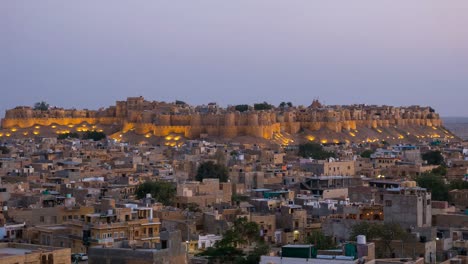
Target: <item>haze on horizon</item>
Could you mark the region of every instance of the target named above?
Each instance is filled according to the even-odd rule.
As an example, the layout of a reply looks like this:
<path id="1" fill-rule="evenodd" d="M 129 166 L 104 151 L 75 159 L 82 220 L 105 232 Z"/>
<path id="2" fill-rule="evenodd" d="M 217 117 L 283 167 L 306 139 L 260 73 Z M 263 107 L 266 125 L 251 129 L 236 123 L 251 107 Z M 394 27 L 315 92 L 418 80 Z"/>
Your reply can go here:
<path id="1" fill-rule="evenodd" d="M 443 116 L 468 116 L 467 100 L 468 92 L 468 0 L 440 1 L 375 1 L 371 0 L 343 1 L 261 1 L 247 0 L 225 1 L 79 1 L 73 2 L 16 0 L 0 2 L 0 117 L 5 110 L 20 105 L 30 105 L 43 100 L 60 107 L 97 109 L 111 105 L 130 96 L 143 96 L 149 100 L 166 101 L 182 100 L 194 105 L 218 101 L 222 106 L 266 101 L 276 105 L 283 101 L 290 101 L 297 105 L 309 105 L 315 97 L 327 104 L 345 104 L 430 105 Z"/>

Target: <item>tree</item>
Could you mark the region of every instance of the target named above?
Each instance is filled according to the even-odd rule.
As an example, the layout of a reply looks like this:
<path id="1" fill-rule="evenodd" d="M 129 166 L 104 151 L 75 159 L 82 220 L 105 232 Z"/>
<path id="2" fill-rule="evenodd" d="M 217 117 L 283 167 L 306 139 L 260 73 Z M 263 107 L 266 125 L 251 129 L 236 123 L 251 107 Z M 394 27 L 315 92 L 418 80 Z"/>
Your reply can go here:
<path id="1" fill-rule="evenodd" d="M 350 238 L 350 240 L 356 240 L 358 235 L 365 235 L 368 240 L 374 240 L 379 239 L 383 244 L 385 248 L 385 252 L 390 253 L 386 256 L 394 256 L 395 250 L 392 246 L 392 240 L 404 240 L 407 236 L 407 232 L 397 223 L 384 223 L 382 224 L 378 223 L 360 222 L 352 227 Z"/>
<path id="2" fill-rule="evenodd" d="M 447 167 L 446 167 L 442 165 L 432 170 L 431 172 L 436 175 L 442 176 L 446 176 L 447 172 Z"/>
<path id="3" fill-rule="evenodd" d="M 310 142 L 303 144 L 299 145 L 299 151 L 298 155 L 299 155 L 305 158 L 321 159 L 325 159 L 336 156 L 334 152 L 329 152 L 324 150 L 322 146 L 322 145 L 315 143 Z"/>
<path id="4" fill-rule="evenodd" d="M 449 187 L 450 190 L 459 189 L 468 189 L 468 183 L 467 181 L 459 180 L 455 180 L 450 182 Z"/>
<path id="5" fill-rule="evenodd" d="M 422 154 L 422 159 L 426 161 L 430 165 L 441 165 L 444 161 L 444 159 L 440 151 L 429 151 L 429 152 Z"/>
<path id="6" fill-rule="evenodd" d="M 212 161 L 207 161 L 200 164 L 197 170 L 197 174 L 196 174 L 195 178 L 197 181 L 201 181 L 206 178 L 217 178 L 222 182 L 227 182 L 228 178 L 228 171 L 225 165 L 217 164 Z"/>
<path id="7" fill-rule="evenodd" d="M 432 194 L 432 198 L 433 200 L 442 201 L 448 201 L 448 192 L 449 190 L 442 176 L 434 174 L 435 173 L 423 173 L 423 174 L 415 178 L 417 183 L 420 187 L 428 189 Z"/>
<path id="8" fill-rule="evenodd" d="M 93 131 L 88 131 L 83 134 L 83 139 L 92 139 L 94 141 L 98 141 L 106 138 L 106 137 L 105 133 L 101 132 Z"/>
<path id="9" fill-rule="evenodd" d="M 371 156 L 374 152 L 371 150 L 364 150 L 360 155 L 361 157 L 366 158 L 370 158 Z"/>
<path id="10" fill-rule="evenodd" d="M 10 153 L 10 149 L 8 147 L 4 146 L 0 146 L 0 153 L 3 154 L 8 154 Z"/>
<path id="11" fill-rule="evenodd" d="M 72 132 L 70 133 L 66 133 L 58 135 L 57 139 L 75 138 L 79 138 L 79 137 L 78 133 Z"/>
<path id="12" fill-rule="evenodd" d="M 186 102 L 180 100 L 176 100 L 175 103 L 177 105 L 186 105 Z"/>
<path id="13" fill-rule="evenodd" d="M 284 102 L 281 102 L 279 105 L 280 108 L 292 107 L 294 105 L 290 102 L 286 102 L 288 103 Z"/>
<path id="14" fill-rule="evenodd" d="M 34 108 L 33 108 L 34 110 L 47 111 L 49 108 L 49 104 L 43 101 L 39 102 L 38 102 L 34 104 Z"/>
<path id="15" fill-rule="evenodd" d="M 247 264 L 259 263 L 261 256 L 267 254 L 269 251 L 269 246 L 265 244 L 260 235 L 260 229 L 257 223 L 253 222 L 249 222 L 246 218 L 239 218 L 234 221 L 233 226 L 224 233 L 223 237 L 220 241 L 216 242 L 214 246 L 199 254 L 201 256 L 207 256 L 211 263 L 224 263 Z M 255 248 L 246 255 L 245 255 L 243 251 L 237 248 L 237 247 L 245 245 L 249 246 L 255 244 Z"/>
<path id="16" fill-rule="evenodd" d="M 337 245 L 336 244 L 330 236 L 326 236 L 320 231 L 313 231 L 310 236 L 309 235 L 306 239 L 307 243 L 315 245 L 315 247 L 319 250 L 324 250 L 335 249 Z"/>
<path id="17" fill-rule="evenodd" d="M 155 200 L 164 204 L 165 205 L 172 205 L 174 199 L 176 194 L 176 187 L 171 183 L 159 181 L 148 181 L 141 184 L 136 188 L 135 193 L 136 197 L 139 199 L 146 197 L 146 194 L 150 193 Z"/>
<path id="18" fill-rule="evenodd" d="M 243 112 L 248 111 L 249 107 L 249 106 L 245 104 L 240 104 L 242 105 L 236 105 L 235 108 L 236 111 Z"/>
<path id="19" fill-rule="evenodd" d="M 264 103 L 258 103 L 254 104 L 254 110 L 269 110 L 273 108 L 274 107 L 266 102 L 262 102 Z"/>

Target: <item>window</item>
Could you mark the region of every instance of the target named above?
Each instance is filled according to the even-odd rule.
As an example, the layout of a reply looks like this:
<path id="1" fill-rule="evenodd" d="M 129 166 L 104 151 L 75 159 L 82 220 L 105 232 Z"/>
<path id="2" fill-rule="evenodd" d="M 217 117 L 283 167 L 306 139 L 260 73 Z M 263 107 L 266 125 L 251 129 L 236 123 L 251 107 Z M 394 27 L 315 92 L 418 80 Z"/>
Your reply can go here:
<path id="1" fill-rule="evenodd" d="M 118 238 L 119 237 L 118 232 L 114 232 L 114 238 Z"/>
<path id="2" fill-rule="evenodd" d="M 124 232 L 120 232 L 120 237 L 123 238 L 124 238 Z"/>
<path id="3" fill-rule="evenodd" d="M 386 200 L 385 203 L 386 208 L 387 207 L 391 207 L 392 205 L 392 201 L 390 200 Z"/>
<path id="4" fill-rule="evenodd" d="M 43 223 L 44 221 L 44 216 L 40 216 L 40 222 Z"/>

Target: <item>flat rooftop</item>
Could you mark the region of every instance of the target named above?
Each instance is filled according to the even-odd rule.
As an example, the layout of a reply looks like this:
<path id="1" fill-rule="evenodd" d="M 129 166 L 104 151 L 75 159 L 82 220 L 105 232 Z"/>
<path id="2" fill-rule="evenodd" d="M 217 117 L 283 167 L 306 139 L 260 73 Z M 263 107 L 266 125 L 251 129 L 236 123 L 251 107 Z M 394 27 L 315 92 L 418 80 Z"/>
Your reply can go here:
<path id="1" fill-rule="evenodd" d="M 4 257 L 8 257 L 18 255 L 24 255 L 32 252 L 32 250 L 17 248 L 13 248 L 7 247 L 5 248 L 0 248 L 0 259 Z"/>

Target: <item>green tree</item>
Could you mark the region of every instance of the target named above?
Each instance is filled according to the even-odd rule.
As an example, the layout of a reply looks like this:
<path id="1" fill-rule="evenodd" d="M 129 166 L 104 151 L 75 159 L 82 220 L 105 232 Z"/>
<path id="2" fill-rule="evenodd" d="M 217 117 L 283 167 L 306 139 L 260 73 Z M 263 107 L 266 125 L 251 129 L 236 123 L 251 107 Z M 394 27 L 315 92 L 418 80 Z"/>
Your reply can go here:
<path id="1" fill-rule="evenodd" d="M 374 152 L 371 150 L 364 150 L 360 155 L 361 157 L 366 158 L 370 158 L 371 156 Z"/>
<path id="2" fill-rule="evenodd" d="M 425 188 L 432 192 L 432 200 L 443 201 L 448 201 L 448 192 L 449 190 L 442 176 L 434 174 L 435 173 L 423 173 L 423 174 L 417 177 L 416 176 L 416 181 L 419 187 Z"/>
<path id="3" fill-rule="evenodd" d="M 95 141 L 98 141 L 106 138 L 106 134 L 102 132 L 94 131 L 88 131 L 83 134 L 83 139 L 91 139 Z"/>
<path id="4" fill-rule="evenodd" d="M 422 159 L 426 161 L 430 165 L 441 165 L 444 161 L 444 159 L 440 151 L 429 151 L 429 152 L 422 154 Z"/>
<path id="5" fill-rule="evenodd" d="M 274 107 L 266 102 L 262 102 L 264 103 L 258 103 L 254 104 L 254 110 L 269 110 L 273 108 Z"/>
<path id="6" fill-rule="evenodd" d="M 8 147 L 4 146 L 0 146 L 0 153 L 3 154 L 8 154 L 10 153 L 10 149 Z"/>
<path id="7" fill-rule="evenodd" d="M 250 106 L 246 104 L 242 104 L 240 105 L 236 105 L 235 108 L 236 111 L 243 112 L 248 111 L 249 107 Z"/>
<path id="8" fill-rule="evenodd" d="M 180 100 L 176 100 L 175 103 L 177 105 L 186 105 L 186 102 Z"/>
<path id="9" fill-rule="evenodd" d="M 449 187 L 450 190 L 459 189 L 468 189 L 468 183 L 467 181 L 459 180 L 455 180 L 450 182 Z"/>
<path id="10" fill-rule="evenodd" d="M 269 246 L 265 244 L 260 235 L 260 230 L 258 224 L 249 221 L 245 218 L 237 218 L 234 222 L 232 227 L 223 234 L 223 238 L 212 247 L 201 253 L 199 255 L 208 257 L 211 263 L 224 263 L 247 264 L 259 263 L 261 256 L 267 254 L 269 251 Z M 251 245 L 255 245 L 252 251 L 249 251 L 247 255 L 241 250 L 237 248 L 244 245 L 250 246 Z"/>
<path id="11" fill-rule="evenodd" d="M 34 108 L 33 108 L 34 110 L 47 111 L 49 108 L 49 104 L 43 101 L 39 102 L 38 102 L 34 104 Z"/>
<path id="12" fill-rule="evenodd" d="M 228 169 L 223 165 L 214 163 L 213 161 L 207 161 L 200 164 L 197 170 L 197 174 L 196 174 L 195 178 L 197 181 L 201 181 L 206 178 L 217 178 L 222 182 L 227 182 L 228 178 Z"/>
<path id="13" fill-rule="evenodd" d="M 432 170 L 432 173 L 436 175 L 442 176 L 446 176 L 447 172 L 447 168 L 444 166 L 442 165 Z"/>
<path id="14" fill-rule="evenodd" d="M 336 244 L 330 236 L 326 236 L 320 231 L 313 231 L 310 236 L 309 235 L 306 239 L 307 243 L 315 245 L 315 247 L 319 250 L 323 250 L 336 249 L 337 245 Z"/>
<path id="15" fill-rule="evenodd" d="M 79 138 L 79 137 L 78 133 L 72 132 L 71 133 L 67 133 L 58 135 L 57 139 L 75 138 Z"/>
<path id="16" fill-rule="evenodd" d="M 146 197 L 146 194 L 150 193 L 155 200 L 164 204 L 165 205 L 172 205 L 176 194 L 176 187 L 171 183 L 159 181 L 148 181 L 141 184 L 136 188 L 135 193 L 136 197 L 139 199 Z"/>
<path id="17" fill-rule="evenodd" d="M 329 152 L 324 150 L 322 145 L 315 143 L 314 143 L 308 142 L 310 143 L 300 144 L 299 146 L 299 150 L 298 155 L 299 155 L 305 158 L 321 159 L 321 160 L 336 156 L 337 155 L 333 152 Z"/>
<path id="18" fill-rule="evenodd" d="M 392 240 L 403 240 L 407 238 L 407 232 L 397 223 L 382 223 L 384 224 L 377 223 L 361 222 L 354 225 L 352 228 L 350 236 L 350 240 L 356 240 L 358 235 L 365 235 L 368 240 L 378 240 L 382 241 L 384 247 L 384 251 L 388 253 L 387 256 L 389 257 L 395 254 L 395 248 L 392 247 Z"/>

